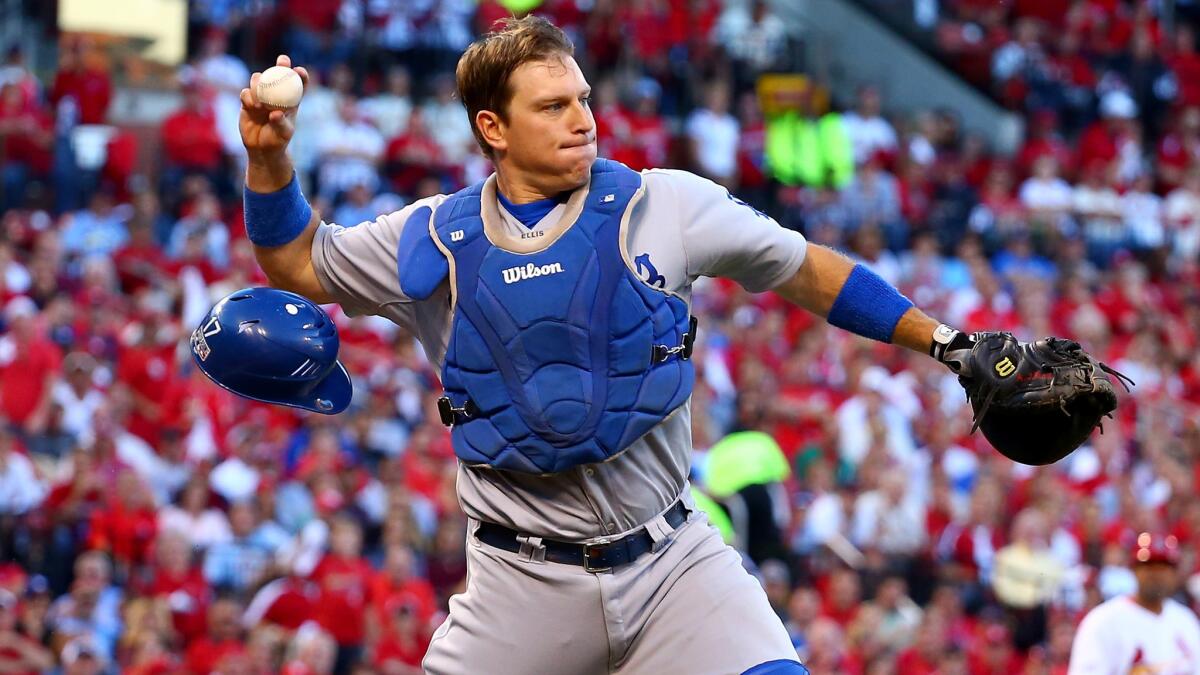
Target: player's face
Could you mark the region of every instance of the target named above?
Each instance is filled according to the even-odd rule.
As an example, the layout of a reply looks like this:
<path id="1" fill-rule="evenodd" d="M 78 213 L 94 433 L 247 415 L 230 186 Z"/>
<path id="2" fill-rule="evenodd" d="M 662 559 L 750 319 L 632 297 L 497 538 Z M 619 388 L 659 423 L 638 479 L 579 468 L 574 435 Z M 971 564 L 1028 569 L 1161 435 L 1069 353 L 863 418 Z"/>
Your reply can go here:
<path id="1" fill-rule="evenodd" d="M 509 77 L 513 96 L 509 105 L 502 149 L 512 167 L 531 177 L 532 182 L 553 192 L 571 190 L 585 183 L 597 154 L 595 121 L 589 103 L 591 89 L 574 59 L 565 55 L 544 60 L 525 62 Z"/>
<path id="2" fill-rule="evenodd" d="M 1144 600 L 1155 602 L 1160 602 L 1174 593 L 1176 586 L 1176 569 L 1171 565 L 1158 562 L 1134 565 L 1134 570 L 1138 583 L 1138 596 Z"/>

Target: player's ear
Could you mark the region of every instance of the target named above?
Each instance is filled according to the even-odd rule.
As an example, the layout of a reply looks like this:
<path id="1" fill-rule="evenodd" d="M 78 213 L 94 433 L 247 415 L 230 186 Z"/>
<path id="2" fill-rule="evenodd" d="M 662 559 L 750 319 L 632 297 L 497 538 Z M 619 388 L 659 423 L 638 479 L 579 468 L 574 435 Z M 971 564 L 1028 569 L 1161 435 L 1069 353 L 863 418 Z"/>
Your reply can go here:
<path id="1" fill-rule="evenodd" d="M 506 133 L 507 128 L 500 116 L 494 112 L 486 110 L 479 110 L 475 117 L 475 123 L 484 139 L 494 150 L 503 151 L 507 149 Z"/>

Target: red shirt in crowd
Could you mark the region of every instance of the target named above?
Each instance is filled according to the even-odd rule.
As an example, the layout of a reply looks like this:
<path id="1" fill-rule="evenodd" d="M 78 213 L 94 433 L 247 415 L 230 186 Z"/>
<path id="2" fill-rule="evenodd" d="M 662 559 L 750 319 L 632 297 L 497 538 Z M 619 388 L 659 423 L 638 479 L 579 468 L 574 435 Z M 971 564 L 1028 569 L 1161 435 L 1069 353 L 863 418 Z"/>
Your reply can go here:
<path id="1" fill-rule="evenodd" d="M 112 93 L 111 80 L 106 72 L 96 69 L 82 68 L 58 71 L 51 89 L 50 100 L 56 104 L 69 97 L 74 98 L 79 111 L 78 122 L 82 124 L 104 124 Z"/>
<path id="2" fill-rule="evenodd" d="M 281 9 L 287 10 L 281 14 L 290 18 L 297 24 L 311 31 L 324 33 L 331 32 L 336 26 L 338 14 L 342 4 L 342 0 L 287 0 Z"/>
<path id="3" fill-rule="evenodd" d="M 321 593 L 317 611 L 317 620 L 332 635 L 339 645 L 358 645 L 363 642 L 365 635 L 364 613 L 368 597 L 368 581 L 374 573 L 372 567 L 362 558 L 345 558 L 328 553 L 313 571 L 311 578 L 320 588 Z"/>
<path id="4" fill-rule="evenodd" d="M 295 576 L 287 576 L 268 583 L 260 590 L 253 603 L 265 602 L 267 605 L 262 615 L 263 621 L 275 624 L 289 630 L 297 630 L 303 623 L 315 619 L 320 601 L 320 591 L 311 581 Z"/>
<path id="5" fill-rule="evenodd" d="M 232 655 L 238 655 L 245 652 L 245 646 L 240 639 L 232 639 L 215 641 L 207 637 L 203 637 L 191 643 L 186 652 L 186 664 L 188 672 L 198 675 L 208 675 L 214 671 L 225 658 Z"/>
<path id="6" fill-rule="evenodd" d="M 421 623 L 429 622 L 436 610 L 436 597 L 432 586 L 426 578 L 414 576 L 398 584 L 394 582 L 386 572 L 382 571 L 374 573 L 369 589 L 371 602 L 379 616 L 381 625 L 386 625 L 390 620 L 390 613 L 396 606 L 407 604 L 411 606 L 416 616 Z"/>
<path id="7" fill-rule="evenodd" d="M 166 118 L 161 129 L 164 152 L 170 162 L 181 167 L 209 171 L 219 169 L 223 151 L 221 141 L 217 133 L 215 114 L 209 105 L 199 108 L 185 107 Z"/>
<path id="8" fill-rule="evenodd" d="M 1192 137 L 1177 133 L 1170 133 L 1163 137 L 1159 143 L 1157 151 L 1157 159 L 1159 167 L 1168 167 L 1174 169 L 1181 174 L 1194 164 L 1200 165 L 1200 137 Z M 1179 186 L 1175 183 L 1163 180 L 1164 192 Z"/>
<path id="9" fill-rule="evenodd" d="M 34 338 L 27 343 L 14 338 L 8 343 L 0 342 L 0 411 L 12 424 L 23 425 L 34 412 L 51 382 L 52 376 L 60 370 L 62 357 L 60 348 L 48 340 Z"/>
<path id="10" fill-rule="evenodd" d="M 1116 133 L 1103 120 L 1092 124 L 1081 136 L 1078 143 L 1079 163 L 1080 167 L 1089 167 L 1095 162 L 1109 162 L 1117 157 L 1119 145 L 1119 139 Z"/>
<path id="11" fill-rule="evenodd" d="M 157 532 L 157 513 L 153 507 L 130 508 L 119 499 L 113 499 L 107 506 L 92 513 L 89 524 L 88 547 L 109 551 L 116 561 L 127 564 L 142 564 L 149 558 L 148 553 Z"/>
<path id="12" fill-rule="evenodd" d="M 1200 105 L 1200 54 L 1194 52 L 1177 53 L 1169 59 L 1168 64 L 1175 74 L 1179 89 L 1177 103 L 1184 106 Z"/>
<path id="13" fill-rule="evenodd" d="M 132 241 L 114 254 L 114 261 L 122 291 L 130 296 L 156 281 L 156 277 L 166 275 L 169 267 L 169 262 L 162 248 L 151 239 L 144 242 Z"/>
<path id="14" fill-rule="evenodd" d="M 939 670 L 936 661 L 926 659 L 915 647 L 911 646 L 897 654 L 895 665 L 897 673 L 903 673 L 907 675 L 938 675 Z"/>
<path id="15" fill-rule="evenodd" d="M 169 396 L 173 378 L 173 352 L 175 344 L 163 346 L 133 346 L 123 351 L 118 361 L 118 380 L 124 383 L 146 401 L 152 402 L 156 409 L 148 411 L 142 403 L 133 407 L 127 426 L 129 431 L 145 440 L 152 445 L 156 445 L 163 423 L 171 416 Z"/>
<path id="16" fill-rule="evenodd" d="M 39 675 L 40 670 L 12 670 L 16 664 L 22 662 L 22 652 L 13 646 L 5 645 L 0 646 L 0 672 L 18 675 Z M 0 639 L 7 638 L 10 642 L 32 646 L 38 644 L 29 638 L 15 631 L 0 632 Z"/>
<path id="17" fill-rule="evenodd" d="M 142 592 L 153 597 L 165 599 L 171 611 L 173 626 L 186 643 L 204 634 L 206 630 L 206 616 L 211 590 L 199 567 L 193 567 L 182 574 L 173 574 L 166 570 L 156 569 L 153 578 Z"/>
<path id="18" fill-rule="evenodd" d="M 53 122 L 49 114 L 38 106 L 24 104 L 18 91 L 17 96 L 6 95 L 0 102 L 0 155 L 7 161 L 24 163 L 36 174 L 45 174 L 49 172 L 52 162 Z"/>
<path id="19" fill-rule="evenodd" d="M 389 662 L 395 662 L 418 668 L 428 649 L 430 637 L 423 631 L 416 635 L 408 636 L 404 639 L 390 633 L 383 637 L 376 648 L 373 664 L 379 670 L 384 672 Z"/>

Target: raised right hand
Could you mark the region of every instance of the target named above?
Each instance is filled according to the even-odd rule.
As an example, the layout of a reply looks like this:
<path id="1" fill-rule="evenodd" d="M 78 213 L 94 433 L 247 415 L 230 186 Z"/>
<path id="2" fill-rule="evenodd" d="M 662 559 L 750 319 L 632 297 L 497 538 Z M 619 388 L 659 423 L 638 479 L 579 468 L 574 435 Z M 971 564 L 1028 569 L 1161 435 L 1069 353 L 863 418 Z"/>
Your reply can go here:
<path id="1" fill-rule="evenodd" d="M 249 87 L 241 90 L 240 95 L 242 106 L 239 122 L 241 136 L 251 162 L 282 156 L 295 131 L 295 118 L 298 107 L 282 110 L 267 107 L 258 101 L 255 93 L 261 73 L 255 72 L 251 77 Z M 307 89 L 308 74 L 305 68 L 296 66 L 295 70 Z M 276 66 L 291 67 L 291 59 L 286 55 L 280 55 L 276 62 Z"/>

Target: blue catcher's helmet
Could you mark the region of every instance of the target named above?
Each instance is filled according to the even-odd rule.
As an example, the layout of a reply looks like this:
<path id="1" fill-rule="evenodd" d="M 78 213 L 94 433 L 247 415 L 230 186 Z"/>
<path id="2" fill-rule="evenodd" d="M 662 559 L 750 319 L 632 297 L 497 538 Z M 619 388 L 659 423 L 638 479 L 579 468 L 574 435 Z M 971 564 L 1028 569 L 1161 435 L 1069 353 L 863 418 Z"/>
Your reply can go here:
<path id="1" fill-rule="evenodd" d="M 346 369 L 337 360 L 339 340 L 335 325 L 320 307 L 300 295 L 276 289 L 262 287 L 238 290 L 219 301 L 192 334 L 190 343 L 194 361 L 206 375 L 223 388 L 250 399 L 295 407 L 326 414 L 337 414 L 348 406 L 353 391 Z"/>

